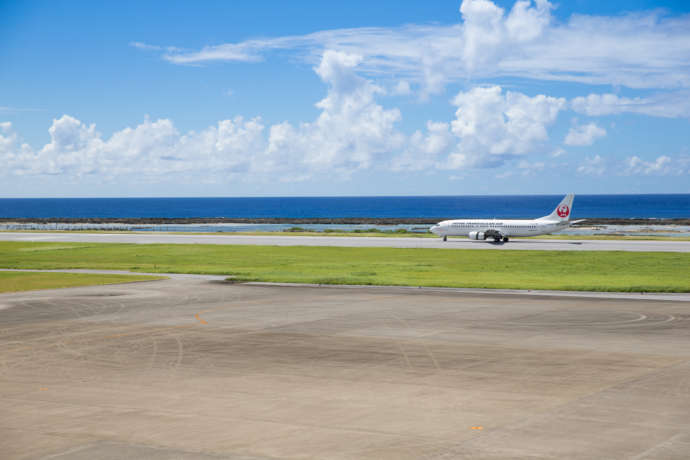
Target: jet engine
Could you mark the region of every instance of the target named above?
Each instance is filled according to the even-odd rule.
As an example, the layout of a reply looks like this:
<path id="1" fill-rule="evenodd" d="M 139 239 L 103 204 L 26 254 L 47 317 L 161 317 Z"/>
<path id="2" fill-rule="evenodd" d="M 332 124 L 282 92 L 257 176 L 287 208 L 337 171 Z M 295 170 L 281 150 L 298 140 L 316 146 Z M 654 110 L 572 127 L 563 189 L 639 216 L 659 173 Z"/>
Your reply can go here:
<path id="1" fill-rule="evenodd" d="M 486 238 L 485 232 L 481 232 L 474 231 L 470 232 L 469 233 L 469 239 L 474 240 L 485 240 Z"/>
<path id="2" fill-rule="evenodd" d="M 474 240 L 485 240 L 491 238 L 495 241 L 500 241 L 504 236 L 498 231 L 494 229 L 488 229 L 484 231 L 473 231 L 468 234 L 469 239 Z"/>

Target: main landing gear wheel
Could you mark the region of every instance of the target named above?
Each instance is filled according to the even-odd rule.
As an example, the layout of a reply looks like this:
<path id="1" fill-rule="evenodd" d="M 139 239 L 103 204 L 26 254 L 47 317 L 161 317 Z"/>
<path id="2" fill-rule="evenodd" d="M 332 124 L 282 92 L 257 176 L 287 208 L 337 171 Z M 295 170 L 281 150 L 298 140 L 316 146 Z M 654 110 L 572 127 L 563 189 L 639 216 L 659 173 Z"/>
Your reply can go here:
<path id="1" fill-rule="evenodd" d="M 502 240 L 499 238 L 494 238 L 494 242 L 497 243 L 498 243 Z"/>
<path id="2" fill-rule="evenodd" d="M 442 239 L 443 242 L 446 242 L 447 240 L 447 235 L 444 235 Z"/>
<path id="3" fill-rule="evenodd" d="M 503 240 L 503 242 L 508 242 L 509 240 L 509 238 L 508 237 L 504 237 Z"/>

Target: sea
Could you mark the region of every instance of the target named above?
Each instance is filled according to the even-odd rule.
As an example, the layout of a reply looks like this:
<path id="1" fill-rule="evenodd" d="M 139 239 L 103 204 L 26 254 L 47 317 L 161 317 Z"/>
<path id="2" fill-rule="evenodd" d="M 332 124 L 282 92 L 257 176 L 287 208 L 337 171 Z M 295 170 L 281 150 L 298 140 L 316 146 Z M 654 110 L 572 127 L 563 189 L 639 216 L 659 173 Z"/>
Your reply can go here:
<path id="1" fill-rule="evenodd" d="M 10 198 L 0 199 L 0 217 L 9 218 L 141 218 L 145 217 L 166 218 L 214 217 L 235 218 L 332 218 L 346 217 L 395 218 L 532 218 L 548 214 L 562 200 L 562 195 L 517 195 L 493 196 L 387 196 L 353 197 L 230 197 L 186 198 Z M 690 194 L 648 194 L 644 195 L 576 195 L 573 210 L 573 218 L 597 217 L 622 218 L 690 218 Z"/>
<path id="2" fill-rule="evenodd" d="M 186 198 L 182 197 L 158 198 L 0 198 L 0 217 L 7 218 L 187 218 L 284 218 L 290 219 L 323 218 L 419 218 L 434 220 L 449 218 L 534 218 L 551 213 L 564 195 L 494 195 L 490 196 L 385 196 L 341 197 L 224 197 Z M 571 218 L 690 218 L 690 194 L 622 194 L 618 195 L 576 195 Z M 291 224 L 221 224 L 205 225 L 127 226 L 126 230 L 200 231 L 204 232 L 282 230 L 289 228 Z M 419 230 L 418 226 L 398 225 L 394 226 L 373 226 L 377 228 Z M 338 225 L 334 228 L 349 230 L 373 227 L 370 225 Z M 332 225 L 305 224 L 300 227 L 316 230 L 330 229 Z M 3 224 L 0 229 L 25 229 L 27 226 L 14 227 Z"/>

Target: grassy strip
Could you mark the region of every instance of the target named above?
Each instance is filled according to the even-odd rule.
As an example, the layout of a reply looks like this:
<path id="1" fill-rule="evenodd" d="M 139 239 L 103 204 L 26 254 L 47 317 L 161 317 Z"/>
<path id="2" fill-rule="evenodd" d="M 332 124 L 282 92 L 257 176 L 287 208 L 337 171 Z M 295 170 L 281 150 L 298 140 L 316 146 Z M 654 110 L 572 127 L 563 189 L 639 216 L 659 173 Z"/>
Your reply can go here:
<path id="1" fill-rule="evenodd" d="M 31 268 L 48 269 L 71 268 L 114 269 L 151 272 L 197 273 L 233 275 L 237 280 L 332 284 L 396 285 L 489 288 L 656 292 L 690 292 L 690 253 L 654 253 L 587 251 L 518 251 L 372 248 L 193 245 L 158 245 L 58 243 L 0 242 L 0 268 Z"/>
<path id="2" fill-rule="evenodd" d="M 82 286 L 113 284 L 131 282 L 164 279 L 163 277 L 136 275 L 112 275 L 69 273 L 50 273 L 28 272 L 0 272 L 0 293 L 32 290 L 64 288 Z"/>

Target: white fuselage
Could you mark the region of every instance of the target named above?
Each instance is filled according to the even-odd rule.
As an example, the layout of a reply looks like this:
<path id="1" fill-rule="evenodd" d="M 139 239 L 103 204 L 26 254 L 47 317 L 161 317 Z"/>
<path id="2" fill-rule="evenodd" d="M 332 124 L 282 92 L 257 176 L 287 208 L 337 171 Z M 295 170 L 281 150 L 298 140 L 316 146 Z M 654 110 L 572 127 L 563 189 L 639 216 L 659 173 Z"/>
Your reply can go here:
<path id="1" fill-rule="evenodd" d="M 440 222 L 432 227 L 430 231 L 439 236 L 470 236 L 471 232 L 486 232 L 490 230 L 494 230 L 507 237 L 516 236 L 533 236 L 547 234 L 562 230 L 566 228 L 570 225 L 570 220 L 565 220 L 555 221 L 542 218 L 529 220 L 471 219 L 449 220 Z"/>

